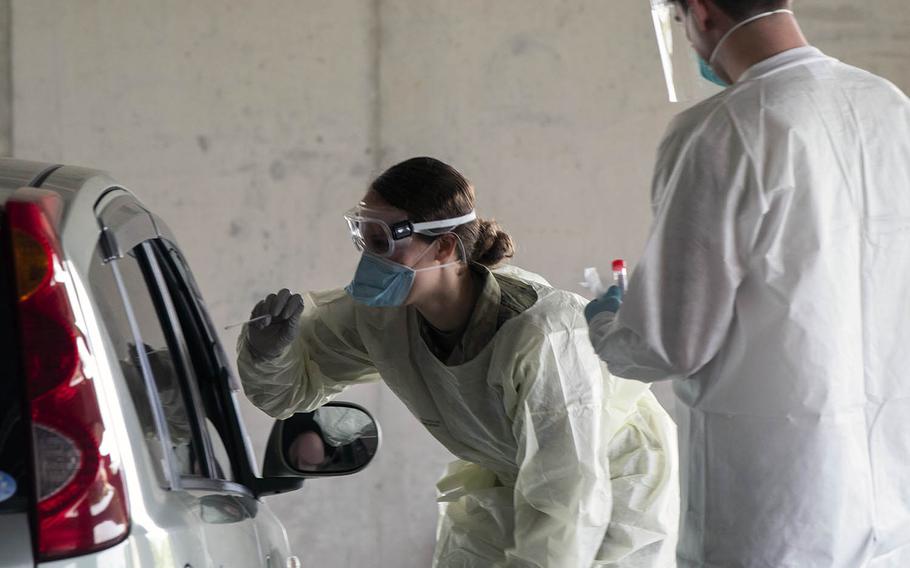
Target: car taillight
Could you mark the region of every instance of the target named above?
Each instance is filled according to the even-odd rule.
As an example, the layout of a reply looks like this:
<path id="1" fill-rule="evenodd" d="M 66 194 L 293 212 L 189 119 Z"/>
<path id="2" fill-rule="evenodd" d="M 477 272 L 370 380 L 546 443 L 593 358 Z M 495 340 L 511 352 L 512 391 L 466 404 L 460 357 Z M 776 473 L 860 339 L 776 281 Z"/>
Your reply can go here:
<path id="1" fill-rule="evenodd" d="M 13 261 L 17 288 L 20 340 L 32 428 L 36 481 L 38 554 L 42 560 L 84 554 L 108 547 L 123 540 L 129 532 L 129 513 L 120 459 L 103 418 L 94 384 L 92 354 L 80 328 L 79 310 L 69 272 L 63 263 L 60 244 L 50 216 L 59 208 L 58 198 L 50 193 L 31 189 L 16 193 L 6 204 L 13 250 Z"/>

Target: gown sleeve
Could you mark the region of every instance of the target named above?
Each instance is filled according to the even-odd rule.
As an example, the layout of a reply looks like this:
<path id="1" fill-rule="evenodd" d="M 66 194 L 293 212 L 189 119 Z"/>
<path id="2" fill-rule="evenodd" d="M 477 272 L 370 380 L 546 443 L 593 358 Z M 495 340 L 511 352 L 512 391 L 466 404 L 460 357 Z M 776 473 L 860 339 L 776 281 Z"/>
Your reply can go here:
<path id="1" fill-rule="evenodd" d="M 589 326 L 592 345 L 616 376 L 647 381 L 689 377 L 696 373 L 715 356 L 727 336 L 734 317 L 736 293 L 743 279 L 752 244 L 756 237 L 763 210 L 760 182 L 749 149 L 726 110 L 721 108 L 693 132 L 690 125 L 671 129 L 661 146 L 652 191 L 654 219 L 644 252 L 631 277 L 628 290 L 618 314 L 604 312 L 594 317 Z"/>
<path id="2" fill-rule="evenodd" d="M 245 325 L 238 341 L 238 370 L 246 395 L 254 405 L 275 418 L 286 418 L 296 412 L 312 410 L 330 401 L 349 386 L 379 380 L 379 375 L 364 345 L 356 324 L 356 305 L 342 290 L 328 292 L 308 294 L 304 299 L 305 307 L 301 315 L 300 330 L 297 339 L 275 358 L 264 360 L 255 358 L 250 352 L 247 341 L 248 331 Z"/>

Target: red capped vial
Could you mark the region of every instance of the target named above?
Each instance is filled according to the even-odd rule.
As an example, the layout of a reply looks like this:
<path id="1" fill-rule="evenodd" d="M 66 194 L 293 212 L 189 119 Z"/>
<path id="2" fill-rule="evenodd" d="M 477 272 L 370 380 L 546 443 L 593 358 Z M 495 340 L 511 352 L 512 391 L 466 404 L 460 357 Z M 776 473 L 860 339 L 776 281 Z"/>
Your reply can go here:
<path id="1" fill-rule="evenodd" d="M 626 264 L 623 259 L 616 259 L 612 261 L 613 282 L 624 294 L 627 289 L 627 273 Z"/>

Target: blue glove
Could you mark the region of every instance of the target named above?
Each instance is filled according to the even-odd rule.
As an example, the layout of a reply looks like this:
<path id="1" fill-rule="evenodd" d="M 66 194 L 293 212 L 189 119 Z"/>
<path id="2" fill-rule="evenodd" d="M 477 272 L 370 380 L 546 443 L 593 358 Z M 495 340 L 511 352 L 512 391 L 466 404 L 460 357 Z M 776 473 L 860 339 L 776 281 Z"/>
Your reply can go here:
<path id="1" fill-rule="evenodd" d="M 615 314 L 621 308 L 623 292 L 618 286 L 611 286 L 606 293 L 592 301 L 585 307 L 584 314 L 589 323 L 594 317 L 603 312 L 610 312 Z"/>

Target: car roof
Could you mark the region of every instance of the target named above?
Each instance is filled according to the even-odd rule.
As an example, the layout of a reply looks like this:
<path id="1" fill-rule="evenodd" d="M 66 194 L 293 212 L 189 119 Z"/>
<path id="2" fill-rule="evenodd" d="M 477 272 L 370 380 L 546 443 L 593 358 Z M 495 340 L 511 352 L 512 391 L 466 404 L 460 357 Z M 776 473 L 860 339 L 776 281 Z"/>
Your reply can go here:
<path id="1" fill-rule="evenodd" d="M 106 172 L 94 169 L 43 162 L 30 161 L 13 158 L 0 158 L 0 207 L 18 190 L 24 187 L 37 187 L 57 194 L 63 202 L 65 217 L 66 211 L 79 195 L 79 201 L 94 203 L 113 186 L 120 187 Z"/>
<path id="2" fill-rule="evenodd" d="M 60 207 L 56 212 L 52 221 L 59 236 L 66 256 L 81 270 L 90 266 L 92 254 L 102 229 L 96 211 L 99 206 L 103 207 L 104 200 L 119 195 L 130 195 L 134 201 L 135 196 L 103 171 L 81 167 L 29 161 L 10 158 L 0 158 L 0 208 L 18 190 L 25 187 L 37 187 L 43 192 L 50 192 L 60 197 Z M 160 222 L 161 230 L 167 230 L 164 223 Z M 136 200 L 142 210 L 146 209 Z"/>
<path id="3" fill-rule="evenodd" d="M 19 188 L 40 183 L 41 179 L 58 167 L 58 164 L 31 161 L 8 158 L 0 158 L 0 205 L 6 202 L 13 193 Z"/>

